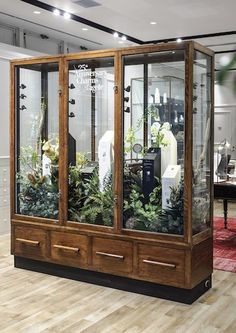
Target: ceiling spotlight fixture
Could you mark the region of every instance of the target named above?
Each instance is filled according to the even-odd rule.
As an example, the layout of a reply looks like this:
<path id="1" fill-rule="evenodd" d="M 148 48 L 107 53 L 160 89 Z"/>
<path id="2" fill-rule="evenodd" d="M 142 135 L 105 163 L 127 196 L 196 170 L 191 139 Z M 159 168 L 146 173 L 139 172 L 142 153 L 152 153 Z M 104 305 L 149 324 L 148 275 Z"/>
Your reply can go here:
<path id="1" fill-rule="evenodd" d="M 124 34 L 121 38 L 124 42 L 127 38 Z"/>
<path id="2" fill-rule="evenodd" d="M 120 35 L 116 32 L 113 33 L 114 38 L 118 38 L 119 36 Z"/>
<path id="3" fill-rule="evenodd" d="M 37 15 L 41 14 L 41 12 L 36 10 L 37 11 L 32 12 Z"/>
<path id="4" fill-rule="evenodd" d="M 54 8 L 53 13 L 55 16 L 60 16 L 61 14 L 60 10 L 56 9 L 55 10 Z"/>
<path id="5" fill-rule="evenodd" d="M 176 42 L 177 40 L 177 43 L 181 43 L 182 41 L 182 39 L 181 38 L 177 38 Z"/>
<path id="6" fill-rule="evenodd" d="M 71 14 L 66 12 L 65 11 L 63 15 L 64 17 L 64 18 L 68 20 L 69 19 L 71 18 Z"/>
<path id="7" fill-rule="evenodd" d="M 151 21 L 150 24 L 152 25 L 156 25 L 158 23 L 154 21 Z"/>
<path id="8" fill-rule="evenodd" d="M 88 28 L 82 28 L 83 31 L 88 31 Z"/>

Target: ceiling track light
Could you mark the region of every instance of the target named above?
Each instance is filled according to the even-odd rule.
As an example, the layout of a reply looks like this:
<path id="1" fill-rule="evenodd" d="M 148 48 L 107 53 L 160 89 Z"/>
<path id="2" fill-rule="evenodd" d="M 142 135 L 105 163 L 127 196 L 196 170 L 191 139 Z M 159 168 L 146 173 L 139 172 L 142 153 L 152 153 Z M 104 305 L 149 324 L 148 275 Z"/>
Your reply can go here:
<path id="1" fill-rule="evenodd" d="M 71 18 L 71 14 L 67 12 L 64 12 L 63 17 L 68 20 Z"/>
<path id="2" fill-rule="evenodd" d="M 118 38 L 119 36 L 120 35 L 116 32 L 113 33 L 114 38 Z"/>
<path id="3" fill-rule="evenodd" d="M 177 38 L 176 41 L 177 43 L 181 43 L 182 41 L 182 39 L 181 38 Z"/>
<path id="4" fill-rule="evenodd" d="M 122 41 L 126 41 L 127 39 L 128 38 L 124 35 L 121 37 Z"/>
<path id="5" fill-rule="evenodd" d="M 61 14 L 60 10 L 59 9 L 55 9 L 54 8 L 53 13 L 55 16 L 60 16 Z"/>

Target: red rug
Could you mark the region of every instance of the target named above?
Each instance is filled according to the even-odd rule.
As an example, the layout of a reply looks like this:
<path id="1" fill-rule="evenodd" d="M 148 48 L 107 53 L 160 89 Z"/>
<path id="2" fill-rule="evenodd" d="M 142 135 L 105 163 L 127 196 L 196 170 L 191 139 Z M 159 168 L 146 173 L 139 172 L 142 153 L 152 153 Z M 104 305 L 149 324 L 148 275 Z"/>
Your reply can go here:
<path id="1" fill-rule="evenodd" d="M 228 227 L 226 230 L 224 227 L 224 219 L 221 217 L 215 217 L 214 220 L 214 262 L 213 264 L 215 269 L 233 272 L 236 272 L 236 219 L 228 218 Z"/>

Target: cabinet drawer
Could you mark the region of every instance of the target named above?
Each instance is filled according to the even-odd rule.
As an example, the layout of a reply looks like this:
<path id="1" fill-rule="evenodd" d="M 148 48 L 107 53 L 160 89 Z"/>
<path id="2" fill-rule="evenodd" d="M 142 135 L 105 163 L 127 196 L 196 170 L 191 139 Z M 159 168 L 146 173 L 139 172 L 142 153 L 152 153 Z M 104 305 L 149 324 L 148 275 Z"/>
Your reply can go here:
<path id="1" fill-rule="evenodd" d="M 16 255 L 23 256 L 31 258 L 45 258 L 47 255 L 47 235 L 45 231 L 40 229 L 28 227 L 15 227 L 15 239 L 14 254 Z"/>
<path id="2" fill-rule="evenodd" d="M 66 234 L 58 232 L 51 232 L 51 258 L 56 261 L 64 265 L 68 265 L 76 267 L 77 266 L 87 265 L 88 251 L 88 238 L 87 236 L 71 234 L 68 233 Z"/>
<path id="3" fill-rule="evenodd" d="M 93 267 L 101 271 L 112 273 L 127 273 L 132 272 L 133 258 L 132 250 L 133 250 L 132 244 L 131 242 L 101 238 L 94 238 L 93 241 L 92 259 Z"/>
<path id="4" fill-rule="evenodd" d="M 139 244 L 138 249 L 138 264 L 139 276 L 158 283 L 162 283 L 166 284 L 177 285 L 184 282 L 184 270 L 185 254 L 184 250 L 173 249 L 162 247 Z"/>

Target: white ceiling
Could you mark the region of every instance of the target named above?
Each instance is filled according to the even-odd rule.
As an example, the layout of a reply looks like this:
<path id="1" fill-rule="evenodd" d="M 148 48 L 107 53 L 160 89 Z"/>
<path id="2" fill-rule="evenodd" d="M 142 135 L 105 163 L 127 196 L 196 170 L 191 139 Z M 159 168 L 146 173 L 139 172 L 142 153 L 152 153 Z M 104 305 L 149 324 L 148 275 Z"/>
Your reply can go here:
<path id="1" fill-rule="evenodd" d="M 236 26 L 235 22 L 236 4 L 236 0 L 167 0 L 163 1 L 157 0 L 96 0 L 101 6 L 88 8 L 84 8 L 73 2 L 74 0 L 42 0 L 41 2 L 45 3 L 105 26 L 144 41 L 157 40 L 196 35 L 229 31 L 235 31 Z M 25 3 L 20 0 L 0 0 L 0 21 L 13 25 L 17 25 L 23 28 L 50 35 L 55 38 L 65 39 L 73 43 L 85 46 L 90 49 L 97 49 L 133 45 L 132 42 L 127 41 L 120 44 L 121 40 L 115 39 L 112 35 L 88 26 L 88 30 L 83 32 L 82 28 L 86 25 L 70 20 L 66 21 L 63 17 L 57 17 L 50 12 Z M 236 42 L 236 35 L 201 39 L 197 40 L 204 45 L 212 45 L 213 50 L 225 50 L 234 49 Z M 40 15 L 33 14 L 33 11 L 37 9 L 41 11 Z M 156 25 L 150 25 L 150 21 L 155 21 Z"/>

